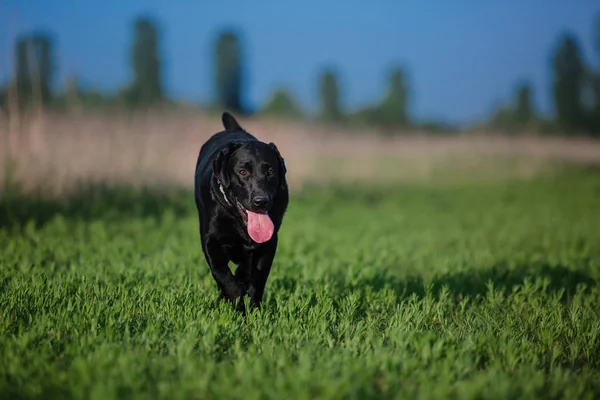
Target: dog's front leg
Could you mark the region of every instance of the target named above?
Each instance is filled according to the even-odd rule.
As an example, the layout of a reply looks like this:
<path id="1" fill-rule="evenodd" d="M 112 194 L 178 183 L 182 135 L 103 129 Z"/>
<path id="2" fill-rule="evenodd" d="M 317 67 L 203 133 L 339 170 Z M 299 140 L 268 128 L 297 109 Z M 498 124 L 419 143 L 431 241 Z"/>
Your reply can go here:
<path id="1" fill-rule="evenodd" d="M 260 308 L 260 304 L 262 299 L 265 287 L 271 268 L 275 255 L 277 247 L 277 235 L 275 234 L 270 241 L 264 244 L 253 253 L 252 262 L 252 266 L 250 270 L 250 285 L 248 291 L 252 303 L 256 308 Z"/>
<path id="2" fill-rule="evenodd" d="M 252 259 L 253 261 L 253 254 L 254 253 L 250 252 L 245 254 L 245 255 L 240 262 L 237 267 L 235 274 L 236 279 L 248 289 L 250 282 L 250 276 L 253 264 Z"/>
<path id="3" fill-rule="evenodd" d="M 210 240 L 207 242 L 205 254 L 207 262 L 211 270 L 212 276 L 216 281 L 222 296 L 234 304 L 236 299 L 244 295 L 246 291 L 246 285 L 242 284 L 232 273 L 228 265 L 229 260 L 223 251 L 220 243 Z"/>

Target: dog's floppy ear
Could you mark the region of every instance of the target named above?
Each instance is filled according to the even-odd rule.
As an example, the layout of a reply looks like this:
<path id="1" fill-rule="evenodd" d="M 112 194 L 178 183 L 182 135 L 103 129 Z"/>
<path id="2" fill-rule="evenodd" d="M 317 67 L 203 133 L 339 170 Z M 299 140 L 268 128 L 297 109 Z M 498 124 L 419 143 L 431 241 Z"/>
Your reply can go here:
<path id="1" fill-rule="evenodd" d="M 225 187 L 229 187 L 229 175 L 226 170 L 231 154 L 233 151 L 242 145 L 242 143 L 234 142 L 230 143 L 219 152 L 216 156 L 213 161 L 213 173 L 221 182 Z"/>
<path id="2" fill-rule="evenodd" d="M 222 122 L 225 129 L 225 130 L 230 131 L 234 131 L 243 130 L 243 129 L 239 124 L 233 115 L 226 111 L 222 113 Z"/>
<path id="3" fill-rule="evenodd" d="M 280 185 L 283 189 L 287 186 L 286 175 L 287 171 L 286 167 L 285 162 L 278 149 L 276 145 L 272 142 L 271 141 L 268 145 L 274 150 L 279 160 L 280 174 Z"/>

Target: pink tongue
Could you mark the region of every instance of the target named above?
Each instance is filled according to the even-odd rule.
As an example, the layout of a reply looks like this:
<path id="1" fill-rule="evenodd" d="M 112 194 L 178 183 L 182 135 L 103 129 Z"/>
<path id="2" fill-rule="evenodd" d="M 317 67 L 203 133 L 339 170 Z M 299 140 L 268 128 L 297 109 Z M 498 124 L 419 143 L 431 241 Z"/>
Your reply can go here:
<path id="1" fill-rule="evenodd" d="M 265 213 L 255 213 L 247 210 L 248 220 L 248 225 L 247 227 L 249 236 L 257 243 L 262 243 L 267 241 L 271 238 L 274 231 L 274 226 L 269 216 Z"/>

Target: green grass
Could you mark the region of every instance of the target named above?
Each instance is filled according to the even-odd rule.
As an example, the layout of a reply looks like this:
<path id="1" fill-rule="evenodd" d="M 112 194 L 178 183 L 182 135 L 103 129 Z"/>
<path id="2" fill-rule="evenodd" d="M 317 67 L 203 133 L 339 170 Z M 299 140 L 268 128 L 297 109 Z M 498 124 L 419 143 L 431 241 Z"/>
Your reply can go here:
<path id="1" fill-rule="evenodd" d="M 552 399 L 560 398 L 591 399 L 600 395 L 600 173 L 575 171 L 556 177 L 523 182 L 399 185 L 392 188 L 315 188 L 293 197 L 282 231 L 277 257 L 266 290 L 264 310 L 242 317 L 217 299 L 216 288 L 200 250 L 196 213 L 190 193 L 170 192 L 168 196 L 124 190 L 106 190 L 58 204 L 10 196 L 0 208 L 0 398 L 122 398 L 331 399 L 335 398 Z"/>

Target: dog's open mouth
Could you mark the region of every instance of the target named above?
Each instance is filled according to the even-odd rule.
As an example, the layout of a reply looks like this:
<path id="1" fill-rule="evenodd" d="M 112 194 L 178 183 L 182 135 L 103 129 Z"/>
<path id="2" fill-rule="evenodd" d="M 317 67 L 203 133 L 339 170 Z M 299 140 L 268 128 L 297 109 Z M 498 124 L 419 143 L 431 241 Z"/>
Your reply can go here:
<path id="1" fill-rule="evenodd" d="M 268 212 L 255 212 L 248 210 L 236 199 L 236 203 L 237 207 L 240 212 L 247 227 L 247 231 L 252 240 L 258 243 L 263 243 L 271 239 L 274 231 L 274 226 L 272 221 L 268 215 Z"/>

